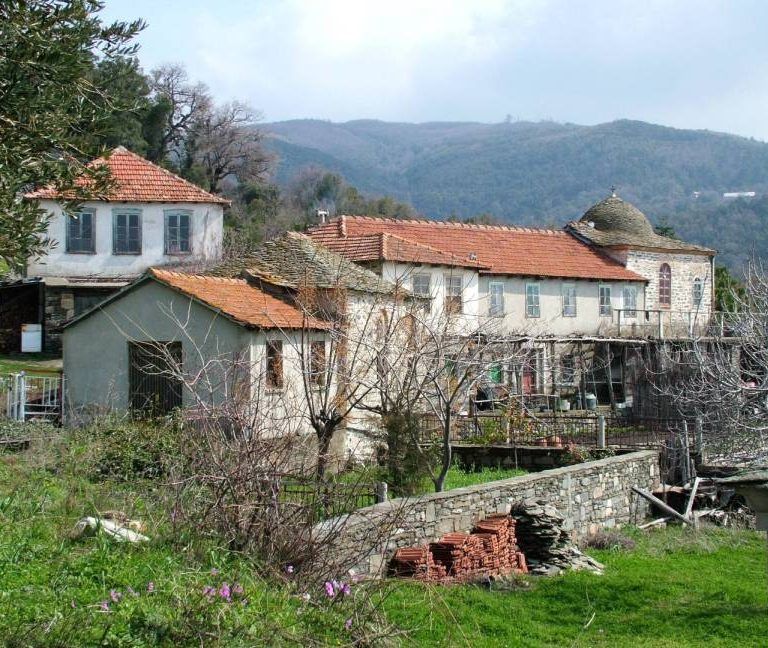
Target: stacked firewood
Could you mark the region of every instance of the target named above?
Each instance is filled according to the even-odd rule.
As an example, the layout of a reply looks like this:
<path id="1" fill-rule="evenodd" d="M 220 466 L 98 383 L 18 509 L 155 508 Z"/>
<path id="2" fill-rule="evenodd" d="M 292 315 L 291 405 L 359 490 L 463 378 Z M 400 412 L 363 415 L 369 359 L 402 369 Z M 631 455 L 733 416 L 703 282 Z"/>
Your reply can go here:
<path id="1" fill-rule="evenodd" d="M 432 581 L 453 580 L 468 580 L 484 576 L 507 574 L 515 571 L 527 572 L 526 560 L 516 545 L 514 519 L 505 515 L 496 515 L 478 522 L 471 533 L 448 533 L 435 542 L 418 547 L 399 549 L 391 562 L 391 571 L 394 575 Z"/>

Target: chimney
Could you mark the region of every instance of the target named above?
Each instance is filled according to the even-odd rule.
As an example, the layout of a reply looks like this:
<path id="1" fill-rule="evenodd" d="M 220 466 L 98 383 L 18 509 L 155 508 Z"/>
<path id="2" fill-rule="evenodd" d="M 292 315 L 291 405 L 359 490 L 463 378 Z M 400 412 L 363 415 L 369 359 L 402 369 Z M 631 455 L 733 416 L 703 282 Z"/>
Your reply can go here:
<path id="1" fill-rule="evenodd" d="M 325 210 L 317 209 L 316 214 L 321 224 L 325 224 L 329 215 L 329 211 Z"/>

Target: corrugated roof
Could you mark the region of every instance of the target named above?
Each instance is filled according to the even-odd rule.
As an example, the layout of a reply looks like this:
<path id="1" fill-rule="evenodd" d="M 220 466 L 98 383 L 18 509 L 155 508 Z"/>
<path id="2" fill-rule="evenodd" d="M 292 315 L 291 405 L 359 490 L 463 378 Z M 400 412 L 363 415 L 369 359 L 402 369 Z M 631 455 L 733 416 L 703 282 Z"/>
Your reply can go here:
<path id="1" fill-rule="evenodd" d="M 108 195 L 100 199 L 116 202 L 178 202 L 218 204 L 229 204 L 229 201 L 208 192 L 188 181 L 122 147 L 118 147 L 106 155 L 91 162 L 88 166 L 96 166 L 105 164 L 109 167 L 115 186 Z M 26 198 L 39 199 L 61 199 L 68 200 L 89 199 L 87 195 L 78 195 L 76 190 L 62 193 L 53 188 L 41 188 L 26 194 Z M 77 184 L 82 187 L 87 187 L 89 180 L 84 178 Z"/>
<path id="2" fill-rule="evenodd" d="M 188 274 L 153 268 L 148 273 L 159 281 L 210 306 L 242 324 L 259 328 L 301 329 L 299 328 L 326 329 L 331 328 L 329 323 L 307 316 L 295 306 L 263 291 L 241 278 L 230 278 Z"/>
<path id="3" fill-rule="evenodd" d="M 462 259 L 470 259 L 474 254 L 480 266 L 480 273 L 495 274 L 607 280 L 643 281 L 647 280 L 562 230 L 556 230 L 468 224 L 439 221 L 389 219 L 360 216 L 340 216 L 307 232 L 314 240 L 338 250 L 342 240 L 380 233 L 387 233 Z"/>
<path id="4" fill-rule="evenodd" d="M 305 235 L 289 231 L 277 239 L 263 243 L 256 251 L 247 257 L 226 262 L 211 271 L 213 275 L 233 277 L 248 273 L 262 278 L 270 283 L 297 288 L 305 286 L 327 289 L 342 287 L 358 291 L 385 294 L 393 292 L 396 287 L 374 273 L 358 265 L 351 260 L 324 247 Z"/>

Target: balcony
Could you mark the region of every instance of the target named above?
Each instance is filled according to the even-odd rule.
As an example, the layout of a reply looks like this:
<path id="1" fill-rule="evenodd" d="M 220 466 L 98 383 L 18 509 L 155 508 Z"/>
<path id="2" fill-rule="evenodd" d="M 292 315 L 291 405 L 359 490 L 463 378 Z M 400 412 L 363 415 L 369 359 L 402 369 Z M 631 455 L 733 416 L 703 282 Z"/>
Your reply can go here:
<path id="1" fill-rule="evenodd" d="M 703 337 L 738 337 L 743 334 L 740 317 L 736 314 L 723 312 L 679 311 L 664 309 L 640 309 L 634 310 L 614 309 L 613 325 L 618 337 L 630 337 L 664 339 L 689 339 Z"/>

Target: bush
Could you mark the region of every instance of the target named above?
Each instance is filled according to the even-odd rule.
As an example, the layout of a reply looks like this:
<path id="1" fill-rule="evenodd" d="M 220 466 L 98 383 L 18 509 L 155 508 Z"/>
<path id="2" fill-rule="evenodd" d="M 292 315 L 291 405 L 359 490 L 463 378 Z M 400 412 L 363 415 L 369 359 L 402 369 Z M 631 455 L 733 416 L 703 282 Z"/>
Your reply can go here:
<path id="1" fill-rule="evenodd" d="M 170 462 L 176 461 L 181 457 L 180 432 L 178 424 L 174 421 L 161 420 L 149 421 L 136 421 L 111 417 L 107 417 L 96 421 L 81 432 L 80 436 L 87 445 L 86 454 L 88 458 L 86 469 L 90 477 L 98 479 L 108 478 L 126 481 L 139 478 L 158 478 L 167 475 L 170 469 Z"/>
<path id="2" fill-rule="evenodd" d="M 386 434 L 387 446 L 384 457 L 384 464 L 386 468 L 386 481 L 392 488 L 395 495 L 406 496 L 417 494 L 421 484 L 429 475 L 428 466 L 429 457 L 424 455 L 418 447 L 418 418 L 415 414 L 398 412 L 385 416 L 383 421 Z"/>

